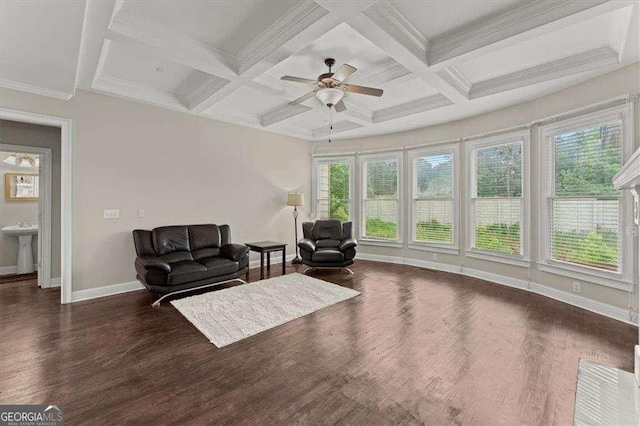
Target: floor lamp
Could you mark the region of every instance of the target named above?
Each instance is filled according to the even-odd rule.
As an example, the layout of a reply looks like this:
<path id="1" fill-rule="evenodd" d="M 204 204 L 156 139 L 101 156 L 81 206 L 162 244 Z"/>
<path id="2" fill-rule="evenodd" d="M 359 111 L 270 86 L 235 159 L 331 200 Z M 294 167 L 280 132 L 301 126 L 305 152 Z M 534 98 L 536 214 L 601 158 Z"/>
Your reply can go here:
<path id="1" fill-rule="evenodd" d="M 295 230 L 295 239 L 296 255 L 292 262 L 293 264 L 297 264 L 302 263 L 302 261 L 298 254 L 298 248 L 297 244 L 298 240 L 298 230 L 297 225 L 298 211 L 297 206 L 304 206 L 304 193 L 293 192 L 288 194 L 287 201 L 287 205 L 294 207 L 293 213 Z"/>

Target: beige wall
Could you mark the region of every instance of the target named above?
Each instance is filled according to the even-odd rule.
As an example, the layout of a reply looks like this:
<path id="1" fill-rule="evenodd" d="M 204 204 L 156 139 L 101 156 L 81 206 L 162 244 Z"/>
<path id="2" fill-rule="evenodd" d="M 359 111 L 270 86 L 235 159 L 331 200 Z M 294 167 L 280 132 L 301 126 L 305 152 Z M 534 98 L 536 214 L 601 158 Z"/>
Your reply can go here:
<path id="1" fill-rule="evenodd" d="M 627 94 L 636 94 L 640 92 L 640 65 L 636 64 L 535 100 L 504 109 L 458 121 L 406 132 L 363 138 L 335 141 L 330 145 L 323 141 L 315 143 L 314 153 L 335 153 L 406 147 L 463 138 L 490 132 L 529 124 L 536 120 Z M 531 148 L 531 205 L 534 213 L 531 217 L 531 245 L 532 269 L 469 258 L 464 255 L 464 241 L 460 241 L 461 255 L 438 254 L 438 261 L 446 265 L 461 266 L 517 279 L 528 280 L 570 293 L 574 279 L 539 271 L 535 264 L 538 247 L 538 225 L 536 211 L 538 204 L 538 192 L 536 183 L 541 169 L 538 154 L 538 145 L 534 136 Z M 582 296 L 626 309 L 629 303 L 637 305 L 627 292 L 581 280 L 582 284 Z M 433 252 L 409 249 L 368 246 L 361 244 L 358 252 L 382 256 L 402 257 L 433 262 Z M 635 113 L 635 147 L 640 146 L 640 106 L 636 100 Z M 465 234 L 466 202 L 461 204 L 461 236 Z M 461 200 L 466 198 L 465 179 L 461 179 Z M 464 168 L 465 160 L 462 148 L 460 165 Z"/>
<path id="2" fill-rule="evenodd" d="M 5 108 L 73 119 L 73 291 L 136 280 L 133 265 L 135 254 L 131 233 L 136 228 L 150 229 L 161 225 L 204 223 L 231 224 L 233 241 L 246 243 L 251 240 L 272 239 L 287 242 L 292 254 L 294 233 L 291 207 L 285 207 L 287 192 L 297 190 L 309 194 L 310 183 L 311 143 L 301 140 L 84 91 L 80 91 L 68 102 L 5 89 L 0 89 L 0 105 Z M 120 220 L 102 220 L 102 209 L 120 209 Z M 299 219 L 307 220 L 307 209 L 303 208 Z M 137 218 L 138 209 L 145 209 L 145 218 Z"/>
<path id="3" fill-rule="evenodd" d="M 61 274 L 61 231 L 60 202 L 61 198 L 60 177 L 61 152 L 60 129 L 52 127 L 31 124 L 0 120 L 0 143 L 14 145 L 30 146 L 51 149 L 52 165 L 51 173 L 52 177 L 51 217 L 52 221 L 51 238 L 52 243 L 51 250 L 51 278 L 59 278 Z M 2 226 L 13 225 L 18 221 L 26 221 L 38 222 L 38 211 L 37 202 L 26 202 L 25 206 L 21 208 L 16 206 L 17 202 L 7 203 L 6 209 L 0 207 L 1 221 Z M 11 266 L 17 263 L 17 238 L 2 235 L 2 261 L 1 266 Z M 19 219 L 26 214 L 30 215 L 30 219 Z M 34 247 L 37 247 L 36 242 L 37 238 L 34 238 Z M 3 214 L 7 211 L 7 217 Z"/>

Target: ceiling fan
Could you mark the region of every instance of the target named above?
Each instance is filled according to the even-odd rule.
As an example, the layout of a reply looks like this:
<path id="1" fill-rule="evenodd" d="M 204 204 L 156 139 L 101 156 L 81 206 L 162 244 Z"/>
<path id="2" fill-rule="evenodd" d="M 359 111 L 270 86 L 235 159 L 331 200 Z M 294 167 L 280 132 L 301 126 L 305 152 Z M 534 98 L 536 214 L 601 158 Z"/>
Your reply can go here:
<path id="1" fill-rule="evenodd" d="M 281 80 L 303 83 L 311 83 L 318 88 L 289 103 L 289 105 L 296 105 L 301 103 L 314 96 L 324 105 L 331 109 L 332 106 L 338 113 L 346 110 L 346 106 L 342 99 L 345 92 L 348 92 L 379 97 L 383 95 L 383 90 L 375 88 L 343 83 L 347 78 L 358 70 L 354 67 L 344 63 L 334 74 L 331 69 L 335 64 L 335 59 L 331 58 L 327 58 L 324 62 L 329 69 L 329 72 L 321 74 L 316 80 L 291 76 L 282 76 Z"/>

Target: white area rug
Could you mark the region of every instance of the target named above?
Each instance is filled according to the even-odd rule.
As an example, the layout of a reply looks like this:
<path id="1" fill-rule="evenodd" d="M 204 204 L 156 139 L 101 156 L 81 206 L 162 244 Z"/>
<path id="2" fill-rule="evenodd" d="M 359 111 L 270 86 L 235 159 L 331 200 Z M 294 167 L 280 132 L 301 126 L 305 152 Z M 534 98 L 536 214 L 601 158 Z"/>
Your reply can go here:
<path id="1" fill-rule="evenodd" d="M 172 301 L 170 302 L 217 347 L 222 347 L 332 305 L 359 295 L 357 291 L 330 283 L 298 273 L 295 273 L 238 286 Z"/>

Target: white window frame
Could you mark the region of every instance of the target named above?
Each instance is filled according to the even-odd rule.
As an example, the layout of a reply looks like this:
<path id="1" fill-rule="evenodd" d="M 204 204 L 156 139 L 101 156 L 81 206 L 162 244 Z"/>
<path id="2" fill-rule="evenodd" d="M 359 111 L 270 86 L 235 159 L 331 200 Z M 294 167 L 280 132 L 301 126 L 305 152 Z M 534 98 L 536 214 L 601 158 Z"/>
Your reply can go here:
<path id="1" fill-rule="evenodd" d="M 358 193 L 359 199 L 359 236 L 359 241 L 365 244 L 401 247 L 403 243 L 404 227 L 404 192 L 403 179 L 404 175 L 403 162 L 403 151 L 388 152 L 371 154 L 358 154 L 359 175 L 359 189 Z M 366 187 L 365 164 L 370 161 L 381 161 L 384 160 L 396 160 L 398 164 L 397 183 L 398 196 L 397 201 L 398 205 L 397 224 L 397 239 L 389 239 L 369 237 L 365 235 L 366 225 L 366 211 L 365 207 L 366 195 Z"/>
<path id="2" fill-rule="evenodd" d="M 468 257 L 525 267 L 530 266 L 530 197 L 530 130 L 524 130 L 478 139 L 466 143 L 466 173 L 467 177 L 466 206 L 466 230 L 465 234 L 466 246 L 465 255 Z M 522 253 L 518 255 L 509 254 L 474 248 L 475 232 L 473 222 L 472 202 L 475 191 L 473 187 L 475 179 L 473 175 L 474 150 L 494 146 L 505 145 L 519 141 L 522 143 L 522 185 L 521 210 L 522 208 L 520 231 Z"/>
<path id="3" fill-rule="evenodd" d="M 332 156 L 330 157 L 313 157 L 313 163 L 312 186 L 312 217 L 314 220 L 318 220 L 319 202 L 318 196 L 320 192 L 320 180 L 318 177 L 320 166 L 330 164 L 348 164 L 349 168 L 349 213 L 348 211 L 349 216 L 348 220 L 355 224 L 354 205 L 354 200 L 356 196 L 354 192 L 355 187 L 354 182 L 355 160 L 355 156 Z"/>
<path id="4" fill-rule="evenodd" d="M 408 151 L 408 159 L 410 171 L 409 177 L 410 181 L 409 194 L 409 217 L 408 224 L 410 228 L 408 236 L 409 243 L 408 248 L 421 250 L 419 249 L 452 254 L 459 254 L 459 244 L 460 226 L 459 213 L 460 209 L 459 194 L 459 186 L 460 181 L 459 176 L 460 171 L 459 162 L 459 143 L 453 144 L 444 144 L 431 147 L 416 149 L 412 149 Z M 416 160 L 421 157 L 452 154 L 453 158 L 453 177 L 452 200 L 453 210 L 452 223 L 453 239 L 452 243 L 417 241 L 415 233 L 415 203 L 417 199 L 415 191 L 417 179 L 417 175 Z"/>
<path id="5" fill-rule="evenodd" d="M 632 207 L 631 195 L 624 190 L 620 201 L 619 216 L 619 236 L 622 240 L 620 244 L 620 271 L 607 271 L 602 269 L 551 259 L 549 255 L 551 246 L 548 229 L 551 224 L 547 207 L 548 199 L 554 192 L 555 181 L 550 177 L 555 165 L 553 142 L 554 136 L 576 130 L 622 121 L 623 137 L 621 149 L 622 153 L 622 165 L 631 156 L 633 149 L 634 132 L 633 113 L 633 103 L 628 103 L 624 105 L 614 107 L 549 124 L 540 126 L 538 130 L 538 137 L 540 149 L 540 164 L 544 165 L 539 181 L 539 209 L 540 213 L 539 230 L 539 241 L 538 268 L 542 271 L 556 274 L 628 291 L 632 282 L 632 274 L 633 240 L 630 235 L 633 228 L 631 211 Z"/>

